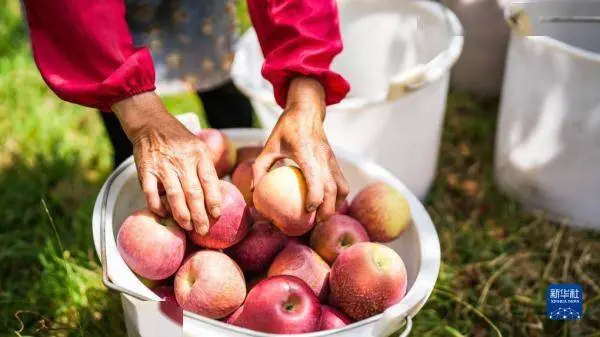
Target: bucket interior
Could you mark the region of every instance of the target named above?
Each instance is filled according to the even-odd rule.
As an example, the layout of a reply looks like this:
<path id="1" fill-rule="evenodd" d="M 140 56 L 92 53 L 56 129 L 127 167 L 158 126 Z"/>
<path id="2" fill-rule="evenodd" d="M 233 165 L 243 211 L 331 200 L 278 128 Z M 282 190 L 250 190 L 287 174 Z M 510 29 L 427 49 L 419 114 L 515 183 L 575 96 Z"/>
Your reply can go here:
<path id="1" fill-rule="evenodd" d="M 525 9 L 532 21 L 533 30 L 537 36 L 545 36 L 564 43 L 570 46 L 594 53 L 600 53 L 600 39 L 598 38 L 600 29 L 600 22 L 570 21 L 564 19 L 583 18 L 596 15 L 600 12 L 600 2 L 583 0 L 571 0 L 569 1 L 539 1 L 521 4 Z M 549 18 L 557 18 L 563 21 L 557 22 L 548 21 Z"/>
<path id="2" fill-rule="evenodd" d="M 131 174 L 124 181 L 121 187 L 114 186 L 117 194 L 112 205 L 107 205 L 108 209 L 112 209 L 112 219 L 106 224 L 109 225 L 112 221 L 113 233 L 113 239 L 116 243 L 116 236 L 121 224 L 128 215 L 141 208 L 145 207 L 145 202 L 144 197 L 135 174 Z M 416 279 L 419 272 L 421 260 L 421 251 L 419 235 L 415 225 L 411 225 L 396 241 L 386 244 L 399 253 L 403 260 L 407 269 L 408 283 L 407 291 L 410 291 Z M 352 193 L 349 198 L 353 197 L 359 190 L 370 182 L 388 179 L 385 177 L 378 177 L 377 173 L 373 173 L 369 166 L 361 167 L 346 159 L 342 158 L 338 158 L 339 163 L 350 186 Z M 242 137 L 232 137 L 232 139 L 237 146 L 257 144 L 256 137 L 249 137 L 247 140 Z M 146 287 L 140 282 L 129 282 L 123 286 L 134 291 L 139 291 L 141 287 Z M 133 278 L 133 272 L 123 264 L 123 266 L 115 266 L 114 270 L 118 270 L 119 273 L 130 273 Z M 420 203 L 414 196 L 408 199 L 412 206 L 413 203 Z M 413 219 L 418 222 L 418 214 L 415 218 L 415 211 L 413 211 Z M 409 193 L 407 189 L 401 193 Z M 118 263 L 124 263 L 120 258 Z M 128 170 L 130 173 L 135 171 Z M 119 277 L 122 280 L 127 279 Z"/>
<path id="3" fill-rule="evenodd" d="M 382 0 L 346 0 L 339 3 L 340 25 L 344 47 L 343 51 L 334 59 L 331 68 L 344 76 L 351 83 L 351 91 L 346 98 L 379 99 L 387 94 L 390 80 L 399 73 L 409 70 L 420 64 L 426 64 L 449 47 L 452 36 L 443 7 L 430 1 Z M 233 77 L 238 84 L 254 92 L 272 92 L 272 85 L 261 77 L 261 68 L 264 60 L 255 34 L 252 30 L 242 41 L 238 49 L 232 70 Z"/>
<path id="4" fill-rule="evenodd" d="M 339 8 L 341 28 L 344 46 L 344 51 L 333 61 L 332 68 L 342 74 L 351 84 L 352 88 L 348 96 L 375 99 L 387 93 L 389 82 L 393 76 L 421 64 L 425 64 L 449 47 L 451 35 L 445 16 L 440 7 L 426 6 L 428 2 L 410 1 L 377 1 L 351 0 L 341 2 Z"/>

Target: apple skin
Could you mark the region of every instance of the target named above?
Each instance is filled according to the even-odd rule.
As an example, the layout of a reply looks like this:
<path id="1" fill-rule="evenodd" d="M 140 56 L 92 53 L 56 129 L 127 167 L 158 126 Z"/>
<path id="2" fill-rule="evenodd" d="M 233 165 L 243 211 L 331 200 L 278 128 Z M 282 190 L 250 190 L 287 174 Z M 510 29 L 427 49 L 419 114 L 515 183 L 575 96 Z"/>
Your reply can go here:
<path id="1" fill-rule="evenodd" d="M 186 248 L 186 239 L 184 231 L 171 219 L 162 219 L 147 209 L 141 209 L 126 218 L 120 227 L 117 237 L 117 247 L 124 261 L 138 275 L 149 280 L 160 280 L 165 279 L 174 274 L 182 263 Z"/>
<path id="2" fill-rule="evenodd" d="M 341 312 L 329 306 L 325 305 L 321 305 L 321 313 L 318 330 L 321 331 L 340 328 L 352 323 L 352 320 L 347 316 Z"/>
<path id="3" fill-rule="evenodd" d="M 236 165 L 238 165 L 243 162 L 249 160 L 253 160 L 257 158 L 263 150 L 263 146 L 257 145 L 249 145 L 247 146 L 242 146 L 237 148 L 237 161 Z"/>
<path id="4" fill-rule="evenodd" d="M 290 166 L 283 166 L 272 170 L 265 175 L 261 179 L 255 187 L 253 195 L 254 207 L 263 215 L 269 219 L 285 234 L 289 236 L 300 236 L 306 233 L 314 227 L 315 211 L 309 212 L 306 211 L 307 190 L 306 182 L 301 172 L 298 168 Z"/>
<path id="5" fill-rule="evenodd" d="M 251 159 L 245 161 L 238 164 L 234 170 L 231 177 L 231 181 L 239 190 L 243 196 L 246 203 L 249 207 L 253 207 L 253 200 L 251 187 L 253 176 L 252 166 L 255 160 Z"/>
<path id="6" fill-rule="evenodd" d="M 308 247 L 291 241 L 286 246 L 275 258 L 268 271 L 266 276 L 287 275 L 296 276 L 304 281 L 314 292 L 319 299 L 326 299 L 328 288 L 328 277 L 330 270 L 329 266 L 318 254 Z"/>
<path id="7" fill-rule="evenodd" d="M 234 325 L 266 333 L 289 334 L 299 334 L 317 331 L 321 312 L 320 304 L 310 287 L 297 277 L 286 275 L 280 275 L 267 278 L 258 283 L 249 293 L 240 312 L 233 315 L 229 322 Z"/>
<path id="8" fill-rule="evenodd" d="M 344 200 L 340 207 L 335 211 L 339 214 L 345 215 L 348 215 L 349 211 L 349 207 L 350 205 L 347 199 L 345 200 Z"/>
<path id="9" fill-rule="evenodd" d="M 175 323 L 182 325 L 183 323 L 183 309 L 179 305 L 176 300 L 174 292 L 173 287 L 164 285 L 152 289 L 154 293 L 163 299 L 159 304 L 159 310 Z"/>
<path id="10" fill-rule="evenodd" d="M 196 136 L 202 140 L 206 144 L 212 155 L 212 159 L 218 176 L 221 178 L 229 174 L 235 165 L 236 161 L 237 152 L 233 143 L 225 133 L 216 129 L 208 128 L 200 131 Z"/>
<path id="11" fill-rule="evenodd" d="M 358 321 L 380 313 L 389 307 L 397 303 L 405 296 L 407 285 L 407 274 L 405 266 L 400 256 L 393 249 L 378 243 L 363 242 L 353 245 L 338 256 L 332 267 L 329 279 L 333 301 L 345 314 Z"/>
<path id="12" fill-rule="evenodd" d="M 195 244 L 203 247 L 213 249 L 224 249 L 232 246 L 239 242 L 246 236 L 250 222 L 250 216 L 245 202 L 239 190 L 232 184 L 226 181 L 220 180 L 221 200 L 221 214 L 219 218 L 209 217 L 210 228 L 207 234 L 201 235 L 194 231 L 188 233 L 190 238 Z"/>
<path id="13" fill-rule="evenodd" d="M 332 264 L 339 254 L 344 250 L 356 243 L 369 241 L 369 237 L 366 231 L 360 223 L 354 219 L 348 216 L 339 214 L 334 214 L 327 220 L 316 225 L 312 232 L 310 239 L 310 247 L 318 253 L 327 263 Z"/>
<path id="14" fill-rule="evenodd" d="M 408 202 L 401 193 L 392 187 L 382 182 L 377 182 L 369 185 L 362 189 L 356 196 L 350 205 L 349 214 L 363 225 L 373 242 L 391 242 L 403 233 L 409 226 L 411 222 L 411 212 Z"/>
<path id="15" fill-rule="evenodd" d="M 282 233 L 278 229 L 268 222 L 258 222 L 253 225 L 245 239 L 227 250 L 228 255 L 235 260 L 245 273 L 250 274 L 254 274 L 259 273 L 267 269 L 275 257 L 284 247 L 287 241 L 287 237 Z"/>
<path id="16" fill-rule="evenodd" d="M 232 313 L 243 304 L 246 294 L 246 286 L 243 273 L 237 264 L 224 253 L 208 250 L 196 252 L 186 260 L 176 275 L 174 284 L 175 296 L 180 306 L 184 309 L 209 318 L 220 319 Z"/>

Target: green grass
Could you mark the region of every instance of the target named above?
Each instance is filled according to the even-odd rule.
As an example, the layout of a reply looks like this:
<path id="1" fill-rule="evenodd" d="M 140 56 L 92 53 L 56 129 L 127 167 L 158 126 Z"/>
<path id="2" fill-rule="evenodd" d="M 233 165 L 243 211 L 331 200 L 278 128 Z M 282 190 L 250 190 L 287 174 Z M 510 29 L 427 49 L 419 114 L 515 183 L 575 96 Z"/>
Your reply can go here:
<path id="1" fill-rule="evenodd" d="M 125 336 L 119 296 L 102 287 L 99 264 L 92 247 L 91 214 L 95 196 L 110 170 L 110 147 L 100 121 L 94 111 L 59 101 L 44 85 L 30 57 L 16 0 L 0 0 L 0 145 L 0 230 L 0 336 Z M 542 214 L 527 214 L 514 201 L 501 194 L 492 182 L 492 152 L 497 103 L 478 102 L 465 93 L 453 92 L 450 97 L 437 179 L 427 203 L 441 239 L 443 263 L 437 286 L 427 304 L 415 319 L 414 336 L 533 336 L 600 336 L 600 235 L 589 231 L 575 230 L 547 221 Z M 545 319 L 545 288 L 549 282 L 578 282 L 584 286 L 586 317 L 578 322 L 551 322 Z M 171 112 L 202 111 L 194 95 L 165 98 Z"/>

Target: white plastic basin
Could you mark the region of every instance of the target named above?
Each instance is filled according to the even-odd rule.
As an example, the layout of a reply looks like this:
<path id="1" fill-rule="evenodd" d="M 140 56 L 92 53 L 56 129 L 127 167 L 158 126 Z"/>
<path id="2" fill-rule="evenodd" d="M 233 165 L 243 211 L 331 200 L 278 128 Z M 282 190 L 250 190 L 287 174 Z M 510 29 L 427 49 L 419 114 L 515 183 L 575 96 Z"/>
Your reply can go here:
<path id="1" fill-rule="evenodd" d="M 163 315 L 159 308 L 158 298 L 137 278 L 124 262 L 116 249 L 116 236 L 120 225 L 127 216 L 138 209 L 144 207 L 145 201 L 140 189 L 133 159 L 131 158 L 116 169 L 102 188 L 95 203 L 93 218 L 93 232 L 95 248 L 102 261 L 104 273 L 104 282 L 110 288 L 122 292 L 123 307 L 129 336 L 154 337 L 177 336 L 217 337 L 228 336 L 278 336 L 248 330 L 196 315 L 188 312 L 184 313 L 183 327 L 176 324 Z M 412 318 L 424 304 L 432 291 L 438 276 L 440 264 L 440 251 L 439 240 L 433 224 L 423 205 L 409 189 L 383 168 L 341 150 L 336 150 L 337 158 L 353 192 L 357 192 L 368 183 L 375 181 L 384 181 L 398 190 L 407 198 L 411 207 L 413 223 L 407 231 L 389 245 L 400 254 L 404 261 L 408 272 L 408 289 L 406 297 L 398 304 L 390 308 L 386 312 L 340 329 L 306 334 L 301 336 L 384 336 L 399 329 L 407 321 L 405 332 L 409 332 Z M 225 131 L 237 146 L 260 143 L 266 139 L 265 131 L 254 129 L 233 129 Z"/>

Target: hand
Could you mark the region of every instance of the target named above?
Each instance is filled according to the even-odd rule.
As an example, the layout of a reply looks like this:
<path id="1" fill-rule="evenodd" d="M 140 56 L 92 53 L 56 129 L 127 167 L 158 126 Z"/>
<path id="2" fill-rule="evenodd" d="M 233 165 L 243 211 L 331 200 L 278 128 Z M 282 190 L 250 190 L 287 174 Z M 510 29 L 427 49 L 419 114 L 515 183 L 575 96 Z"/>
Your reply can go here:
<path id="1" fill-rule="evenodd" d="M 262 152 L 253 165 L 254 183 L 258 183 L 276 161 L 285 158 L 293 159 L 301 169 L 306 180 L 308 188 L 308 192 L 306 208 L 308 212 L 318 209 L 317 216 L 319 221 L 328 219 L 342 203 L 349 192 L 349 187 L 339 167 L 334 154 L 327 140 L 323 127 L 323 122 L 325 115 L 325 96 L 323 88 L 318 80 L 300 77 L 292 80 L 289 88 L 286 109 L 279 119 L 266 143 Z"/>
<path id="2" fill-rule="evenodd" d="M 159 184 L 163 185 L 172 216 L 182 228 L 189 231 L 193 229 L 201 235 L 206 234 L 209 229 L 208 213 L 213 217 L 219 217 L 221 200 L 219 183 L 209 151 L 206 145 L 186 129 L 179 121 L 169 114 L 158 96 L 154 93 L 144 93 L 121 101 L 113 105 L 113 110 L 119 119 L 124 130 L 133 145 L 134 156 L 139 178 L 149 209 L 162 216 L 166 216 L 167 211 L 161 200 L 159 193 Z"/>

